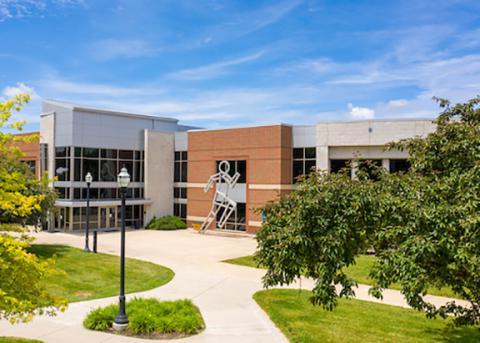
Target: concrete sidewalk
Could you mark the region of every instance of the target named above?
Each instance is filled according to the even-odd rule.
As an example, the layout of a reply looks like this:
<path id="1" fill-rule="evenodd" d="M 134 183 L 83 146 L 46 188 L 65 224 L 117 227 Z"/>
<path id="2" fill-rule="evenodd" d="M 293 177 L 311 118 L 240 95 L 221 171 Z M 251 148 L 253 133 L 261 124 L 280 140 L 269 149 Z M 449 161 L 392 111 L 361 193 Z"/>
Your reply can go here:
<path id="1" fill-rule="evenodd" d="M 190 230 L 166 232 L 141 230 L 127 232 L 126 256 L 157 263 L 175 270 L 175 277 L 170 283 L 156 289 L 132 295 L 127 295 L 127 299 L 136 296 L 154 297 L 166 300 L 189 298 L 198 306 L 205 320 L 206 328 L 201 334 L 174 341 L 183 342 L 285 342 L 286 339 L 254 301 L 251 296 L 257 291 L 262 289 L 261 279 L 263 270 L 233 265 L 220 262 L 223 260 L 252 254 L 256 247 L 256 241 L 250 237 L 230 237 L 202 235 Z M 83 328 L 82 321 L 90 310 L 97 307 L 117 302 L 117 297 L 107 298 L 70 304 L 67 311 L 55 317 L 38 317 L 28 324 L 11 325 L 4 321 L 0 322 L 0 336 L 15 336 L 40 339 L 46 342 L 152 342 L 152 340 L 144 340 L 87 330 Z M 35 234 L 37 243 L 64 244 L 81 248 L 83 244 L 83 237 L 61 233 L 42 233 Z M 385 290 L 383 302 L 368 295 L 368 286 L 361 285 L 356 292 L 357 298 L 399 306 L 408 307 L 399 291 Z M 119 232 L 99 234 L 98 252 L 119 254 Z M 429 296 L 429 300 L 438 305 L 447 302 L 447 298 Z M 313 285 L 312 280 L 302 280 L 302 288 L 310 289 Z M 298 284 L 289 286 L 299 288 Z"/>

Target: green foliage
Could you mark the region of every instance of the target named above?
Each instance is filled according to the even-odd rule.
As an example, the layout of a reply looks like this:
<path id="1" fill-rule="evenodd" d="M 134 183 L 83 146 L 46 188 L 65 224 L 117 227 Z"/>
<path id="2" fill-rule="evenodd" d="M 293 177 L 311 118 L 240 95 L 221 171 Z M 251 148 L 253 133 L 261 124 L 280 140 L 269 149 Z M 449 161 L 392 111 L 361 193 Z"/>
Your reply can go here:
<path id="1" fill-rule="evenodd" d="M 39 137 L 27 136 L 16 136 L 9 132 L 0 131 L 0 319 L 7 319 L 13 322 L 30 320 L 34 314 L 54 314 L 56 310 L 65 308 L 65 303 L 62 299 L 52 296 L 44 290 L 40 283 L 54 272 L 54 267 L 52 261 L 41 261 L 34 255 L 26 251 L 31 241 L 24 225 L 32 222 L 36 223 L 43 218 L 48 210 L 52 208 L 56 197 L 54 191 L 48 188 L 48 178 L 37 179 L 25 164 L 20 161 L 22 154 L 16 143 L 34 140 Z M 0 103 L 0 129 L 6 129 L 21 132 L 24 122 L 11 121 L 12 111 L 19 111 L 24 103 L 28 101 L 28 95 L 19 95 L 13 99 Z"/>
<path id="2" fill-rule="evenodd" d="M 0 338 L 0 343 L 43 343 L 43 342 L 38 340 L 30 339 L 15 337 L 7 337 L 3 336 L 1 337 Z"/>
<path id="3" fill-rule="evenodd" d="M 70 302 L 102 298 L 118 294 L 119 267 L 118 256 L 106 254 L 87 254 L 81 249 L 60 245 L 32 245 L 28 250 L 43 261 L 53 258 L 58 272 L 50 275 L 43 281 L 41 287 L 54 296 L 65 298 Z M 126 293 L 143 291 L 161 286 L 171 281 L 175 275 L 171 269 L 149 262 L 127 258 L 125 267 L 126 279 Z"/>
<path id="4" fill-rule="evenodd" d="M 346 173 L 334 174 L 313 173 L 300 183 L 298 189 L 276 203 L 269 204 L 263 210 L 267 216 L 262 230 L 257 235 L 259 248 L 256 254 L 259 263 L 269 268 L 263 280 L 266 286 L 290 283 L 302 273 L 316 280 L 312 296 L 312 302 L 331 310 L 337 303 L 337 297 L 349 297 L 353 295 L 354 280 L 345 273 L 345 268 L 353 264 L 355 254 L 373 245 L 378 257 L 370 272 L 374 285 L 370 294 L 381 298 L 383 289 L 398 283 L 409 305 L 416 309 L 426 311 L 429 317 L 453 315 L 457 325 L 478 324 L 480 320 L 480 175 L 480 97 L 466 103 L 453 106 L 442 100 L 441 105 L 444 109 L 437 121 L 437 130 L 424 138 L 414 138 L 391 144 L 388 149 L 406 149 L 410 156 L 411 171 L 404 174 L 389 174 L 378 168 L 373 179 L 369 168 L 358 171 L 356 179 L 350 179 Z M 464 308 L 454 302 L 437 308 L 422 298 L 430 287 L 448 287 L 471 304 Z M 342 284 L 342 290 L 337 294 L 334 284 Z"/>
<path id="5" fill-rule="evenodd" d="M 205 326 L 201 314 L 192 302 L 188 299 L 172 301 L 161 301 L 154 299 L 149 299 L 136 298 L 126 303 L 126 312 L 129 318 L 129 322 L 126 333 L 132 335 L 147 335 L 152 336 L 169 334 L 182 336 L 195 334 L 202 330 Z M 106 331 L 110 330 L 113 322 L 118 312 L 118 305 L 111 305 L 106 307 L 95 309 L 88 314 L 84 321 L 84 326 L 90 330 Z"/>
<path id="6" fill-rule="evenodd" d="M 187 227 L 185 222 L 181 219 L 175 216 L 168 215 L 159 218 L 153 217 L 151 221 L 147 224 L 146 228 L 148 229 L 159 230 L 171 230 L 186 229 Z"/>
<path id="7" fill-rule="evenodd" d="M 254 294 L 254 299 L 269 316 L 279 329 L 283 332 L 290 342 L 314 343 L 335 342 L 349 343 L 378 342 L 414 343 L 427 342 L 454 342 L 463 343 L 480 341 L 480 332 L 477 328 L 471 327 L 454 328 L 451 324 L 451 318 L 446 319 L 428 320 L 422 313 L 409 309 L 353 299 L 340 299 L 338 308 L 334 312 L 327 311 L 317 306 L 312 306 L 309 300 L 311 292 L 288 289 L 275 289 L 266 291 L 261 291 Z"/>

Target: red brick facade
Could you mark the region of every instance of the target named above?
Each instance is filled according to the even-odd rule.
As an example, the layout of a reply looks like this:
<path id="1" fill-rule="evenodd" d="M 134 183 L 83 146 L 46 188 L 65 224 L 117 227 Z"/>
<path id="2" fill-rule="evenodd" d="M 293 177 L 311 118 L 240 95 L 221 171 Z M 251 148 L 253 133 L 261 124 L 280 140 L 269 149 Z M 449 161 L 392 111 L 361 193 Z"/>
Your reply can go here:
<path id="1" fill-rule="evenodd" d="M 284 125 L 217 130 L 193 131 L 188 133 L 188 210 L 187 217 L 190 225 L 200 223 L 202 218 L 207 216 L 211 207 L 214 190 L 204 193 L 203 187 L 211 175 L 216 172 L 216 161 L 223 160 L 246 160 L 246 229 L 248 233 L 254 233 L 260 229 L 261 214 L 253 212 L 255 208 L 263 205 L 267 202 L 276 199 L 283 193 L 287 192 L 292 179 L 291 161 L 292 157 L 292 127 Z"/>

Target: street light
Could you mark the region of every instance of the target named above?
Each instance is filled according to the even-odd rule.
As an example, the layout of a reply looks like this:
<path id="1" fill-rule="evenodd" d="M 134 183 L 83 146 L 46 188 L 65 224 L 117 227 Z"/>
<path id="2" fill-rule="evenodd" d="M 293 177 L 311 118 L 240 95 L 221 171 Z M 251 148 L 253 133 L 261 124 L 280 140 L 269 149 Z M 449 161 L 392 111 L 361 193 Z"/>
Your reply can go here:
<path id="1" fill-rule="evenodd" d="M 115 319 L 113 324 L 113 328 L 118 331 L 125 329 L 129 321 L 125 311 L 125 252 L 125 205 L 126 191 L 128 186 L 130 182 L 130 176 L 126 168 L 122 168 L 117 180 L 118 185 L 121 190 L 121 233 L 120 276 L 120 284 L 119 307 L 119 311 Z"/>
<path id="2" fill-rule="evenodd" d="M 86 220 L 85 241 L 85 246 L 84 251 L 86 252 L 90 252 L 89 245 L 89 232 L 90 212 L 90 186 L 93 178 L 90 172 L 88 172 L 85 177 L 85 179 L 87 186 L 87 195 Z"/>

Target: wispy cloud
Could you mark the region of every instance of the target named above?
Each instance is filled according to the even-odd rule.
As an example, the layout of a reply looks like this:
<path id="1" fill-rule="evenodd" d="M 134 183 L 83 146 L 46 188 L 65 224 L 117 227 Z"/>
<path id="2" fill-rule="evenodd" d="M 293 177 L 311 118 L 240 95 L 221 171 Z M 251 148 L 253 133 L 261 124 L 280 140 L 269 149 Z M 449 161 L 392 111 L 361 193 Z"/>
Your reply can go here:
<path id="1" fill-rule="evenodd" d="M 183 80 L 202 80 L 214 78 L 225 74 L 229 72 L 230 68 L 239 65 L 247 63 L 252 62 L 259 59 L 266 52 L 261 51 L 256 53 L 238 58 L 223 61 L 199 67 L 188 69 L 181 70 L 170 74 L 169 77 L 171 78 Z"/>
<path id="2" fill-rule="evenodd" d="M 82 0 L 0 0 L 0 22 L 5 20 L 12 19 L 28 17 L 39 15 L 43 15 L 50 9 L 54 9 L 59 7 L 76 6 L 83 4 L 85 2 Z"/>
<path id="3" fill-rule="evenodd" d="M 152 47 L 149 42 L 142 40 L 134 40 L 112 39 L 106 39 L 93 42 L 89 44 L 89 51 L 92 57 L 98 60 L 103 61 L 119 58 L 134 58 L 151 56 L 158 53 L 162 49 Z"/>

